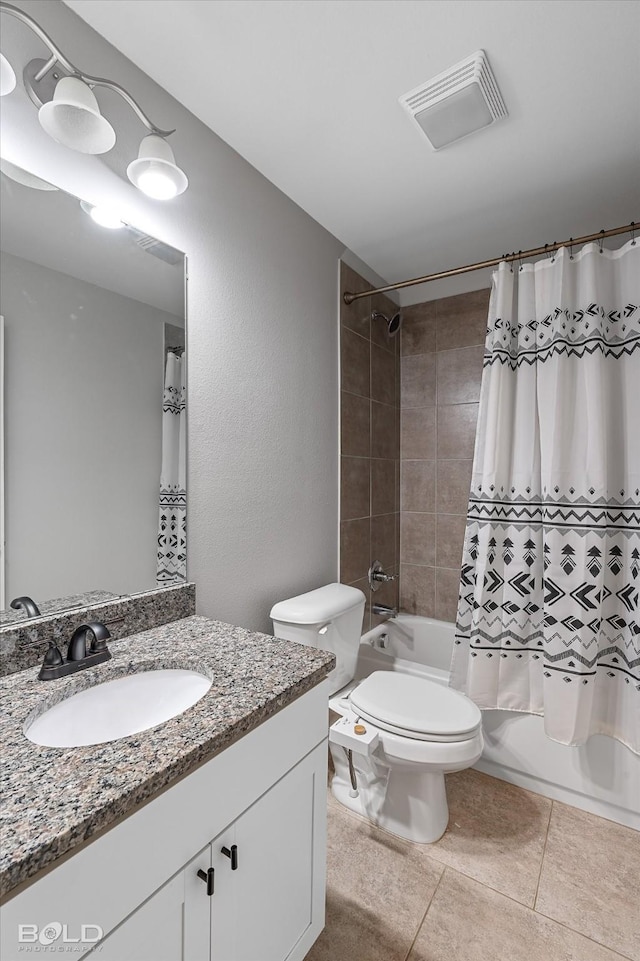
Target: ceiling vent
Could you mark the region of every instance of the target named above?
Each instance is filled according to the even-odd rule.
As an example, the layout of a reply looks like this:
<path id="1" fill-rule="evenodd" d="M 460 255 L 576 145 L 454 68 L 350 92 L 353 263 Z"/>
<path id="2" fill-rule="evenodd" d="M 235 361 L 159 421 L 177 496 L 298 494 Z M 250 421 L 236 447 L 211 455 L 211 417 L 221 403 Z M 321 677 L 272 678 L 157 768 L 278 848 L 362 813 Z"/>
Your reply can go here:
<path id="1" fill-rule="evenodd" d="M 508 115 L 507 111 L 485 53 L 480 50 L 472 55 L 401 97 L 399 102 L 415 120 L 436 151 Z"/>

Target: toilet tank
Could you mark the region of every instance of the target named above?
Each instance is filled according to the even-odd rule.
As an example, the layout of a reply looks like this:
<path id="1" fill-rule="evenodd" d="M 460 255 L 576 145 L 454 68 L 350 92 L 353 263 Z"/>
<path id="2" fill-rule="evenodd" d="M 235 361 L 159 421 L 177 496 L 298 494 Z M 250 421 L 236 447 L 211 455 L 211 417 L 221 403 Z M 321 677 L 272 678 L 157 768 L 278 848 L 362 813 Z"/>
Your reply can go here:
<path id="1" fill-rule="evenodd" d="M 329 675 L 330 689 L 332 695 L 354 678 L 362 627 L 365 603 L 365 596 L 360 590 L 343 584 L 334 583 L 275 604 L 270 613 L 273 623 L 275 636 L 282 639 L 289 640 L 330 651 L 336 656 L 337 666 Z"/>

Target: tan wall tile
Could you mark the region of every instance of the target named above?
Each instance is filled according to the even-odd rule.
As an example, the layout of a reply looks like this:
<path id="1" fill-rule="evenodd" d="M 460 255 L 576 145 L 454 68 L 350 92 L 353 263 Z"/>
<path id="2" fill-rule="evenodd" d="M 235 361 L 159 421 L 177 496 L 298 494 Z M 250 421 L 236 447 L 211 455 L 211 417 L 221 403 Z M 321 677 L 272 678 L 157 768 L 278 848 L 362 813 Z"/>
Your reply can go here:
<path id="1" fill-rule="evenodd" d="M 437 306 L 437 351 L 455 348 L 479 345 L 484 345 L 486 336 L 490 290 L 484 289 L 441 299 L 435 302 Z"/>
<path id="2" fill-rule="evenodd" d="M 436 302 L 427 302 L 422 304 L 412 305 L 403 309 L 403 323 L 401 333 L 401 353 L 405 355 L 429 353 L 436 350 Z"/>
<path id="3" fill-rule="evenodd" d="M 342 456 L 341 461 L 341 521 L 355 518 L 369 517 L 370 512 L 370 458 Z"/>
<path id="4" fill-rule="evenodd" d="M 437 568 L 436 573 L 436 592 L 435 617 L 440 620 L 455 623 L 456 619 L 460 579 L 460 571 Z"/>
<path id="5" fill-rule="evenodd" d="M 365 609 L 363 617 L 363 624 L 361 630 L 362 635 L 371 629 L 371 614 L 370 610 L 371 604 L 371 592 L 369 586 L 368 579 L 365 577 L 356 581 L 349 585 L 361 590 L 365 597 Z M 337 720 L 337 715 L 335 719 Z"/>
<path id="6" fill-rule="evenodd" d="M 401 432 L 400 451 L 402 459 L 435 459 L 436 453 L 436 407 L 426 407 L 424 408 L 412 408 L 401 411 Z"/>
<path id="7" fill-rule="evenodd" d="M 437 405 L 474 403 L 479 400 L 484 348 L 477 346 L 453 350 L 442 351 L 437 354 Z"/>
<path id="8" fill-rule="evenodd" d="M 437 489 L 436 512 L 446 514 L 467 514 L 472 473 L 473 460 L 437 460 Z"/>
<path id="9" fill-rule="evenodd" d="M 348 393 L 344 389 L 341 393 L 341 452 L 345 455 L 370 457 L 370 400 Z"/>
<path id="10" fill-rule="evenodd" d="M 402 564 L 427 566 L 432 567 L 436 564 L 436 515 L 429 513 L 402 512 L 400 516 L 401 530 L 401 539 L 400 558 Z"/>
<path id="11" fill-rule="evenodd" d="M 403 356 L 401 360 L 401 408 L 433 406 L 436 402 L 436 378 L 435 353 Z"/>
<path id="12" fill-rule="evenodd" d="M 479 404 L 461 404 L 441 406 L 437 407 L 437 457 L 443 459 L 472 458 L 474 454 L 474 449 L 478 411 Z"/>
<path id="13" fill-rule="evenodd" d="M 459 570 L 461 566 L 462 553 L 466 526 L 466 515 L 438 514 L 437 519 L 436 546 L 436 565 L 439 567 Z"/>
<path id="14" fill-rule="evenodd" d="M 371 395 L 373 399 L 392 406 L 396 405 L 396 359 L 394 354 L 372 343 L 371 348 Z"/>
<path id="15" fill-rule="evenodd" d="M 341 564 L 340 577 L 341 582 L 349 584 L 366 577 L 370 564 L 370 521 L 368 517 L 363 519 L 342 521 L 340 525 L 340 534 L 341 538 L 340 549 Z"/>
<path id="16" fill-rule="evenodd" d="M 377 515 L 393 513 L 397 510 L 397 499 L 396 462 L 389 459 L 371 459 L 371 506 L 372 514 Z"/>
<path id="17" fill-rule="evenodd" d="M 423 460 L 409 461 L 401 461 L 401 511 L 434 512 L 435 508 L 435 462 Z"/>
<path id="18" fill-rule="evenodd" d="M 372 401 L 371 406 L 371 456 L 375 458 L 398 459 L 397 419 L 395 407 Z"/>
<path id="19" fill-rule="evenodd" d="M 396 549 L 396 523 L 399 515 L 394 513 L 371 517 L 371 561 L 379 560 L 387 574 L 398 574 L 398 559 Z"/>
<path id="20" fill-rule="evenodd" d="M 401 564 L 400 571 L 400 606 L 402 611 L 422 616 L 435 617 L 435 567 L 413 566 Z"/>
<path id="21" fill-rule="evenodd" d="M 370 397 L 370 341 L 346 328 L 341 329 L 341 386 L 343 390 L 366 397 Z"/>

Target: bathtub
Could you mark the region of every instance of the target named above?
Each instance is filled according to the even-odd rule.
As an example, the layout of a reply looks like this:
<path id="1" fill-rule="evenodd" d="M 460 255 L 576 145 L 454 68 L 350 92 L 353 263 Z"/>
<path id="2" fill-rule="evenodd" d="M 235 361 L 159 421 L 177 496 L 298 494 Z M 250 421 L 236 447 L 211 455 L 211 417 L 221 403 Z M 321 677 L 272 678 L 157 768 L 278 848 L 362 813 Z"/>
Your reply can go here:
<path id="1" fill-rule="evenodd" d="M 559 801 L 640 830 L 640 758 L 618 741 L 601 735 L 594 736 L 582 747 L 569 747 L 551 740 L 544 734 L 542 717 L 499 710 L 482 711 L 485 748 L 482 757 L 475 767 L 486 773 Z M 364 635 L 360 644 L 356 675 L 359 680 L 375 670 L 395 670 L 426 677 L 445 685 L 449 682 L 449 671 L 454 640 L 454 624 L 417 616 L 401 614 Z"/>

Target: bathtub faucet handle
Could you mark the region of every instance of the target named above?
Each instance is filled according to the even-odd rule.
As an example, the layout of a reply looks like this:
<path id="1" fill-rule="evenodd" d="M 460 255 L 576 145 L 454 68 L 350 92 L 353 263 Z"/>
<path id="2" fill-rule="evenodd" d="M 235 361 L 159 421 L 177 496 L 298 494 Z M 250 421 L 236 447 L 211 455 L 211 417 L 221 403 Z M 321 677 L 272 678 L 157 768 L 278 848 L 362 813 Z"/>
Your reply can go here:
<path id="1" fill-rule="evenodd" d="M 386 573 L 381 565 L 380 561 L 376 560 L 373 563 L 368 572 L 368 577 L 371 590 L 376 591 L 381 584 L 391 582 L 395 580 L 395 575 Z"/>

